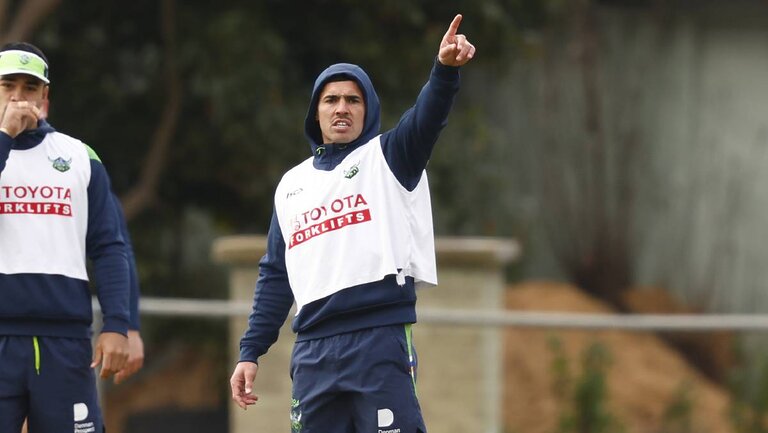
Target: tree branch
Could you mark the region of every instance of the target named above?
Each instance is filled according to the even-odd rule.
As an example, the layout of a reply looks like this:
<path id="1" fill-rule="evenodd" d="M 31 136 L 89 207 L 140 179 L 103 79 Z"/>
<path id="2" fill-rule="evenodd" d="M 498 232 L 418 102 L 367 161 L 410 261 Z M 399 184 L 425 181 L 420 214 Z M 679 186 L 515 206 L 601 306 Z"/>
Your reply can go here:
<path id="1" fill-rule="evenodd" d="M 11 21 L 9 29 L 2 36 L 2 43 L 28 40 L 43 19 L 47 17 L 57 8 L 61 0 L 26 0 L 22 5 Z M 0 14 L 0 24 L 7 14 L 7 1 L 0 2 Z"/>
<path id="2" fill-rule="evenodd" d="M 179 79 L 176 58 L 175 20 L 176 12 L 175 0 L 164 0 L 162 6 L 162 26 L 164 41 L 164 55 L 165 63 L 164 68 L 165 88 L 169 90 L 165 100 L 165 106 L 157 126 L 153 134 L 150 148 L 146 154 L 138 182 L 122 199 L 126 219 L 130 220 L 153 203 L 156 196 L 157 187 L 167 162 L 170 145 L 178 123 L 182 98 L 182 90 Z"/>
<path id="3" fill-rule="evenodd" d="M 8 0 L 0 0 L 0 28 L 6 28 L 7 26 L 8 4 Z"/>

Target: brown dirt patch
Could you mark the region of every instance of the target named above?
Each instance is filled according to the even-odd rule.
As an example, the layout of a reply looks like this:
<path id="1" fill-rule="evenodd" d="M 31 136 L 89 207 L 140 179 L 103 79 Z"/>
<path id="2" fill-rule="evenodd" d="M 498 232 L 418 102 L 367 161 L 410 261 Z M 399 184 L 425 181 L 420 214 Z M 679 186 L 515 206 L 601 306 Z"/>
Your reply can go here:
<path id="1" fill-rule="evenodd" d="M 687 362 L 685 358 L 654 334 L 642 332 L 610 331 L 572 331 L 530 328 L 510 328 L 505 334 L 505 423 L 510 432 L 535 433 L 553 433 L 556 429 L 559 415 L 564 407 L 562 391 L 554 389 L 552 363 L 554 356 L 548 342 L 553 337 L 559 339 L 569 364 L 574 369 L 580 365 L 582 355 L 590 345 L 599 342 L 609 350 L 612 361 L 607 374 L 608 408 L 623 425 L 627 433 L 656 433 L 664 430 L 664 413 L 675 401 L 682 386 L 689 386 L 692 406 L 693 431 L 704 433 L 710 432 L 729 433 L 733 431 L 728 421 L 727 414 L 730 400 L 727 391 L 704 376 Z M 509 287 L 506 294 L 507 309 L 515 310 L 558 311 L 571 312 L 609 313 L 614 311 L 611 307 L 585 294 L 573 286 L 554 282 L 527 282 Z"/>

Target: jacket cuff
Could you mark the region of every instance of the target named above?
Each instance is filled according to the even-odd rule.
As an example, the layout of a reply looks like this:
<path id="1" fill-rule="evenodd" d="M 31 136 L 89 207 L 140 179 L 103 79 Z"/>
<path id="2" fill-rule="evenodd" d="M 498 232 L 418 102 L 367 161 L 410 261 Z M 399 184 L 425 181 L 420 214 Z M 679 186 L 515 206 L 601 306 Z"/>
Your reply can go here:
<path id="1" fill-rule="evenodd" d="M 458 81 L 460 76 L 459 69 L 460 71 L 460 67 L 456 66 L 451 66 L 443 65 L 436 56 L 435 59 L 432 74 L 433 76 L 440 79 L 444 81 Z"/>
<path id="2" fill-rule="evenodd" d="M 258 359 L 261 354 L 260 354 L 256 348 L 248 346 L 240 346 L 240 356 L 238 362 L 252 362 L 258 364 Z"/>
<path id="3" fill-rule="evenodd" d="M 101 333 L 108 332 L 113 332 L 121 334 L 127 337 L 127 333 L 129 326 L 129 324 L 127 320 L 116 318 L 104 318 L 104 323 L 102 328 Z"/>
<path id="4" fill-rule="evenodd" d="M 4 132 L 0 130 L 0 161 L 5 161 L 9 154 L 15 141 L 15 139 Z"/>

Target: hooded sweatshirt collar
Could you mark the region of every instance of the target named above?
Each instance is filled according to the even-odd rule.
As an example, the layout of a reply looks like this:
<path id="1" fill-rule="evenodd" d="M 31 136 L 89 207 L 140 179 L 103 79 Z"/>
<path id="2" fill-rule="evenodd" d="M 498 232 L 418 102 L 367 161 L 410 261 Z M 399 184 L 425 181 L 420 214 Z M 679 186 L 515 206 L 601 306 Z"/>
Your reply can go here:
<path id="1" fill-rule="evenodd" d="M 363 69 L 356 65 L 347 63 L 339 63 L 330 66 L 319 75 L 314 84 L 312 95 L 305 120 L 305 135 L 309 141 L 314 159 L 313 163 L 316 168 L 326 170 L 332 170 L 350 152 L 362 144 L 367 142 L 379 134 L 380 126 L 380 109 L 379 100 L 371 81 Z M 344 77 L 356 82 L 362 91 L 366 108 L 364 125 L 360 136 L 350 143 L 341 145 L 335 144 L 323 144 L 322 133 L 316 117 L 320 94 L 327 83 L 332 79 L 336 79 L 339 77 Z"/>
<path id="2" fill-rule="evenodd" d="M 13 149 L 18 150 L 23 150 L 30 149 L 38 145 L 45 137 L 48 133 L 55 132 L 54 128 L 44 120 L 39 120 L 37 129 L 27 130 L 16 136 L 14 146 L 13 144 Z"/>

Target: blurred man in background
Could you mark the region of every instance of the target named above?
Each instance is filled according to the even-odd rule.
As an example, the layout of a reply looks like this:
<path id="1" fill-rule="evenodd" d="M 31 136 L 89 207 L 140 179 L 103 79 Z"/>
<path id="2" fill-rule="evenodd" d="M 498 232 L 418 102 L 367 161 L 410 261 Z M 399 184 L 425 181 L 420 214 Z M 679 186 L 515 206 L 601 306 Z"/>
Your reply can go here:
<path id="1" fill-rule="evenodd" d="M 139 313 L 140 293 L 140 289 L 138 273 L 133 246 L 124 213 L 119 200 L 114 194 L 113 197 L 118 214 L 122 235 L 126 243 L 126 250 L 129 268 L 130 290 L 130 315 L 129 326 L 127 335 L 128 339 L 128 358 L 124 367 L 114 375 L 114 383 L 119 384 L 132 375 L 139 371 L 143 365 L 144 361 L 144 344 L 140 332 L 140 317 Z"/>
<path id="2" fill-rule="evenodd" d="M 352 64 L 334 64 L 321 73 L 316 80 L 305 122 L 305 133 L 314 156 L 286 173 L 277 188 L 266 253 L 261 262 L 249 326 L 240 344 L 240 359 L 230 380 L 233 399 L 244 409 L 258 401 L 252 386 L 258 370 L 257 360 L 273 344 L 294 300 L 298 310 L 292 325 L 297 337 L 291 364 L 293 387 L 291 426 L 294 432 L 336 433 L 389 431 L 407 433 L 426 432 L 415 390 L 416 358 L 410 325 L 416 322 L 416 286 L 437 284 L 430 197 L 425 169 L 459 87 L 459 68 L 472 59 L 476 50 L 464 35 L 457 33 L 462 16 L 456 16 L 442 39 L 432 71 L 414 106 L 406 111 L 396 127 L 381 134 L 379 99 L 366 72 Z"/>
<path id="3" fill-rule="evenodd" d="M 128 342 L 128 358 L 123 368 L 114 375 L 114 383 L 119 384 L 140 370 L 144 362 L 144 344 L 140 332 L 139 302 L 140 290 L 138 275 L 133 248 L 130 236 L 122 207 L 117 197 L 113 195 L 120 222 L 121 232 L 126 242 L 129 269 L 130 287 L 130 317 L 129 326 L 127 334 Z M 25 420 L 21 433 L 28 433 L 27 421 Z"/>

